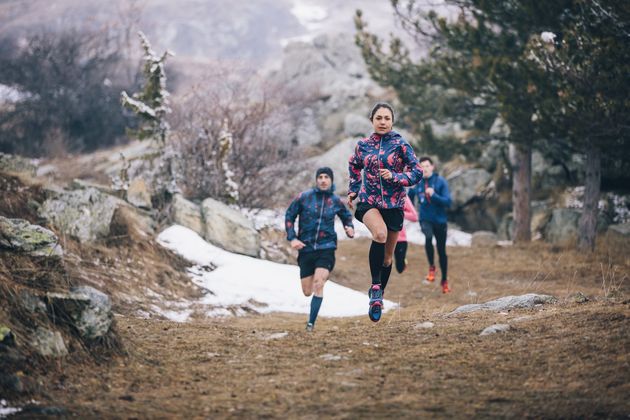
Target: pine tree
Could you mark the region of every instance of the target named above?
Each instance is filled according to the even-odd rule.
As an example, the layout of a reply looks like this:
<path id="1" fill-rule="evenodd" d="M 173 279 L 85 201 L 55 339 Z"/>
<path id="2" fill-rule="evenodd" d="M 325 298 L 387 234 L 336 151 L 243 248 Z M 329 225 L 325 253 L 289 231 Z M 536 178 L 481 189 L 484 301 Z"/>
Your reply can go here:
<path id="1" fill-rule="evenodd" d="M 392 0 L 393 7 L 405 27 L 418 39 L 430 40 L 432 48 L 428 57 L 416 62 L 411 61 L 408 51 L 399 39 L 393 38 L 388 54 L 383 53 L 382 42 L 367 30 L 359 12 L 356 21 L 358 31 L 357 40 L 372 76 L 377 80 L 394 87 L 407 109 L 426 109 L 426 98 L 433 86 L 441 87 L 454 107 L 442 109 L 451 113 L 452 118 L 468 118 L 472 115 L 478 118 L 486 110 L 496 110 L 510 130 L 506 140 L 512 144 L 513 186 L 514 242 L 531 241 L 530 218 L 531 154 L 534 143 L 543 137 L 531 120 L 537 110 L 537 103 L 549 92 L 540 71 L 527 59 L 528 43 L 531 35 L 556 26 L 568 0 L 562 0 L 551 3 L 531 0 L 499 1 L 477 0 L 447 0 L 447 4 L 458 7 L 460 11 L 458 20 L 449 21 L 433 12 L 425 13 L 414 0 L 409 0 L 403 4 L 396 0 Z"/>
<path id="2" fill-rule="evenodd" d="M 576 0 L 564 16 L 558 36 L 551 32 L 544 32 L 530 40 L 531 54 L 529 59 L 538 65 L 553 84 L 555 96 L 540 105 L 541 124 L 545 124 L 548 131 L 566 147 L 583 153 L 585 157 L 585 191 L 582 213 L 579 223 L 578 248 L 583 251 L 592 251 L 595 247 L 602 166 L 602 159 L 627 162 L 630 157 L 630 100 L 628 96 L 630 85 L 630 3 L 607 0 L 584 2 Z"/>

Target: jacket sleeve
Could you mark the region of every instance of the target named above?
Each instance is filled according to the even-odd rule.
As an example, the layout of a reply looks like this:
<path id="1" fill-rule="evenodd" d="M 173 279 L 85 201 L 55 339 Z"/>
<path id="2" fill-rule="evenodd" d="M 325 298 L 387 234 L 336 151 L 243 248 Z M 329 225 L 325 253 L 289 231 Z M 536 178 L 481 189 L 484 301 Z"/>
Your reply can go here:
<path id="1" fill-rule="evenodd" d="M 452 202 L 450 192 L 446 180 L 440 177 L 438 178 L 439 182 L 438 188 L 436 188 L 434 193 L 431 197 L 432 201 L 437 204 L 441 205 L 442 207 L 449 208 Z"/>
<path id="2" fill-rule="evenodd" d="M 285 215 L 285 228 L 287 235 L 287 240 L 290 241 L 297 238 L 297 236 L 294 227 L 296 218 L 301 211 L 301 194 L 293 200 L 287 209 Z"/>
<path id="3" fill-rule="evenodd" d="M 418 197 L 418 193 L 417 189 L 418 187 L 418 183 L 417 185 L 410 187 L 407 191 L 407 195 L 409 199 L 414 207 L 415 209 L 415 201 L 416 201 Z"/>
<path id="4" fill-rule="evenodd" d="M 401 152 L 403 157 L 403 161 L 410 170 L 402 173 L 393 173 L 393 179 L 395 183 L 405 186 L 411 186 L 417 184 L 422 178 L 422 170 L 418 160 L 411 146 L 405 143 L 401 147 Z"/>
<path id="5" fill-rule="evenodd" d="M 418 216 L 413 204 L 410 198 L 408 197 L 407 197 L 404 202 L 404 218 L 412 222 L 417 222 L 418 220 Z"/>
<path id="6" fill-rule="evenodd" d="M 341 200 L 337 197 L 338 204 L 339 208 L 336 214 L 338 215 L 342 222 L 342 224 L 346 227 L 350 227 L 354 229 L 354 227 L 352 221 L 353 217 L 352 214 L 346 207 Z"/>
<path id="7" fill-rule="evenodd" d="M 357 144 L 355 151 L 349 160 L 349 185 L 348 192 L 358 195 L 361 187 L 361 171 L 363 168 L 363 164 L 362 160 L 359 155 L 359 145 Z"/>

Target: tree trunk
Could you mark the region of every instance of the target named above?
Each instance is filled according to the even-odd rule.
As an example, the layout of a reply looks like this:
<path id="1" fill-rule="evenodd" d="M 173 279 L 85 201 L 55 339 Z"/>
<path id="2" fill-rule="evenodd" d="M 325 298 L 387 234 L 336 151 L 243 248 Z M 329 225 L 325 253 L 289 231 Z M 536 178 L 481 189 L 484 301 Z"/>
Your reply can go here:
<path id="1" fill-rule="evenodd" d="M 601 151 L 598 145 L 591 145 L 591 149 L 586 152 L 585 185 L 583 207 L 578 227 L 578 241 L 577 245 L 579 250 L 592 252 L 595 247 L 597 229 L 598 211 L 598 205 L 600 193 L 601 173 Z"/>
<path id="2" fill-rule="evenodd" d="M 531 164 L 532 148 L 530 143 L 520 144 L 511 143 L 509 148 L 510 160 L 512 165 L 513 179 L 512 194 L 513 216 L 514 223 L 513 230 L 513 240 L 515 243 L 531 241 L 531 216 L 530 212 L 531 188 Z"/>

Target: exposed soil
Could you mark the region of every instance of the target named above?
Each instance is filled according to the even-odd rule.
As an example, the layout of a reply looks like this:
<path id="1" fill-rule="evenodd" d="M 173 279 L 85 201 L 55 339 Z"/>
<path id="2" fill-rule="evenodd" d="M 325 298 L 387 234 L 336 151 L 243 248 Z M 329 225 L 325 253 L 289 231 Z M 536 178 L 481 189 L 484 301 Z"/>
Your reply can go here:
<path id="1" fill-rule="evenodd" d="M 117 316 L 117 326 L 128 354 L 96 366 L 69 359 L 52 368 L 44 379 L 46 392 L 40 404 L 64 407 L 68 414 L 82 417 L 161 418 L 260 418 L 334 418 L 497 417 L 627 417 L 630 413 L 630 357 L 629 252 L 601 240 L 596 254 L 589 256 L 541 245 L 492 249 L 449 248 L 452 294 L 442 295 L 438 285 L 423 285 L 420 278 L 426 267 L 421 246 L 409 245 L 409 269 L 401 275 L 394 273 L 385 297 L 400 304 L 375 325 L 365 316 L 353 318 L 320 318 L 313 333 L 304 332 L 305 315 L 276 314 L 218 319 L 198 319 L 182 324 L 162 320 L 135 318 L 129 314 Z M 362 291 L 368 288 L 367 252 L 370 241 L 362 239 L 340 243 L 333 280 Z M 460 305 L 531 292 L 552 294 L 560 300 L 555 304 L 503 313 L 479 312 L 450 317 L 445 315 Z M 478 335 L 487 325 L 509 322 L 511 331 L 488 336 Z M 579 291 L 590 299 L 578 304 L 574 294 Z M 434 328 L 418 328 L 425 320 L 435 323 Z"/>

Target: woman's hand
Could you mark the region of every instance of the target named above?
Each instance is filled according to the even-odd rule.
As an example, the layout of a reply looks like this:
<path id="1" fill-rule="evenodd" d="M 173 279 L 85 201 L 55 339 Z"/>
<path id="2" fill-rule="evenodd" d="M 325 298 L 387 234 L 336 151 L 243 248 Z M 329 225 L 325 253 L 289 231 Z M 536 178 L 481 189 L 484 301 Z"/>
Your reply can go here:
<path id="1" fill-rule="evenodd" d="M 344 226 L 344 229 L 346 234 L 349 238 L 353 238 L 354 236 L 354 230 L 353 228 L 348 226 Z"/>
<path id="2" fill-rule="evenodd" d="M 357 195 L 357 194 L 353 192 L 349 192 L 351 193 L 348 193 L 348 205 L 351 210 L 354 209 L 353 200 L 356 199 Z"/>
<path id="3" fill-rule="evenodd" d="M 300 250 L 305 247 L 305 244 L 301 241 L 298 239 L 293 239 L 290 243 L 292 248 L 298 250 Z"/>
<path id="4" fill-rule="evenodd" d="M 379 173 L 382 178 L 386 180 L 389 180 L 393 178 L 393 175 L 391 171 L 387 169 L 379 169 Z"/>

